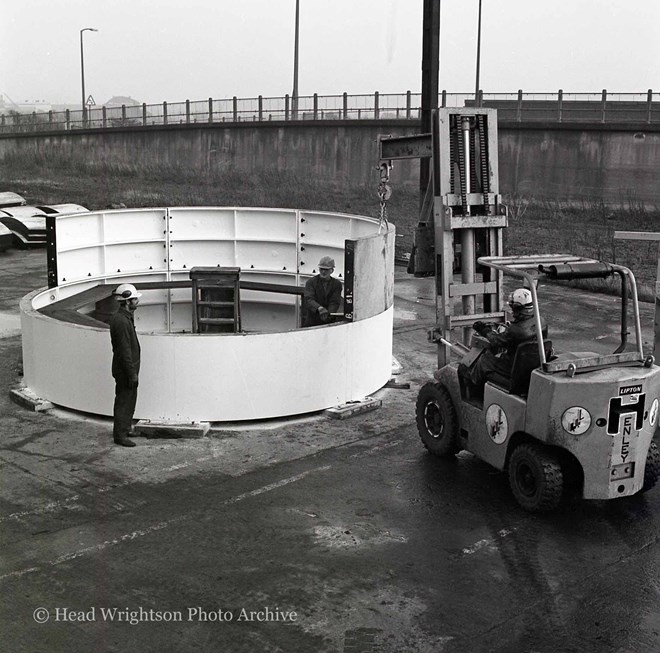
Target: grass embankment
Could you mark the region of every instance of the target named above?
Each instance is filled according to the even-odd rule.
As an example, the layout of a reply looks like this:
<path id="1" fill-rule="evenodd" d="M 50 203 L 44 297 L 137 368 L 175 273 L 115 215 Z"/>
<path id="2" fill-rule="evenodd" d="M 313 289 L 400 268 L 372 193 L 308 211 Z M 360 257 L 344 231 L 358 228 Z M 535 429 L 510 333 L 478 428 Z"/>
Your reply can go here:
<path id="1" fill-rule="evenodd" d="M 250 176 L 230 169 L 206 174 L 167 166 L 141 167 L 130 170 L 109 165 L 91 167 L 83 161 L 44 158 L 10 157 L 0 164 L 0 190 L 19 192 L 31 204 L 78 203 L 95 210 L 124 205 L 128 207 L 169 206 L 255 206 L 308 209 L 379 216 L 379 205 L 375 186 L 347 186 L 338 188 L 326 180 L 311 176 L 303 177 L 284 172 L 256 171 Z M 592 257 L 628 266 L 634 271 L 642 288 L 642 296 L 647 299 L 654 297 L 658 247 L 656 243 L 614 240 L 614 230 L 641 231 L 660 231 L 660 209 L 651 210 L 629 199 L 617 206 L 594 202 L 535 201 L 532 197 L 505 197 L 510 213 L 509 228 L 504 231 L 505 254 L 570 253 Z M 397 253 L 409 252 L 418 218 L 418 196 L 416 190 L 394 187 L 392 197 L 388 203 L 388 217 L 398 228 Z M 608 291 L 606 284 L 595 282 L 590 286 Z"/>

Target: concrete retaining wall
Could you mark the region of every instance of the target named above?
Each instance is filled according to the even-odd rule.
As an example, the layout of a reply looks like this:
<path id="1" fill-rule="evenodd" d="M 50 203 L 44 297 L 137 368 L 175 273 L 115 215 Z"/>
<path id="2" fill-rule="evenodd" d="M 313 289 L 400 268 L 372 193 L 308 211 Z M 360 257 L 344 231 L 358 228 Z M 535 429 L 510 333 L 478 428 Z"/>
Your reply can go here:
<path id="1" fill-rule="evenodd" d="M 416 121 L 387 120 L 375 121 L 324 121 L 311 123 L 234 123 L 230 125 L 182 125 L 163 127 L 132 127 L 101 131 L 60 132 L 47 135 L 0 136 L 0 160 L 12 153 L 81 159 L 93 163 L 110 163 L 114 165 L 180 165 L 202 171 L 232 169 L 249 173 L 256 170 L 270 170 L 317 176 L 332 185 L 377 185 L 378 135 L 416 134 L 420 130 Z M 499 122 L 499 157 L 500 187 L 503 194 L 518 193 L 536 198 L 571 200 L 587 199 L 614 202 L 631 198 L 649 204 L 660 204 L 660 188 L 657 183 L 660 166 L 660 126 L 640 124 L 580 124 Z M 396 163 L 391 182 L 417 188 L 418 162 L 401 161 Z"/>

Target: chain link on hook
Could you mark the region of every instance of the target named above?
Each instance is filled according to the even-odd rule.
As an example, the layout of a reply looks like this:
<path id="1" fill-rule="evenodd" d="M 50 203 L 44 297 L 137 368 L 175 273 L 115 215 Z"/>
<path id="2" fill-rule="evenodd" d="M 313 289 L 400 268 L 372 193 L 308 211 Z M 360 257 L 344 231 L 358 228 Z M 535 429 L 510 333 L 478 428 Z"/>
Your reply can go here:
<path id="1" fill-rule="evenodd" d="M 382 161 L 378 167 L 380 178 L 378 188 L 378 193 L 380 208 L 379 233 L 381 232 L 383 225 L 390 226 L 387 217 L 387 202 L 390 198 L 392 194 L 392 190 L 389 184 L 390 173 L 393 166 L 392 161 Z"/>

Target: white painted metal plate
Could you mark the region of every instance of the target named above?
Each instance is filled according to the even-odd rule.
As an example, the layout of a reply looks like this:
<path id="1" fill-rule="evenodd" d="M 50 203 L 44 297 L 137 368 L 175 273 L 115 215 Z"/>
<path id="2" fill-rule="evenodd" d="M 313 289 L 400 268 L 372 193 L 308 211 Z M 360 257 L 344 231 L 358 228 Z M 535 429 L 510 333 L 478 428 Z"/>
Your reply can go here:
<path id="1" fill-rule="evenodd" d="M 345 239 L 373 235 L 378 231 L 378 220 L 356 216 L 275 209 L 180 208 L 119 210 L 56 217 L 58 277 L 60 286 L 30 294 L 21 303 L 25 383 L 34 391 L 57 404 L 78 410 L 110 416 L 115 388 L 110 372 L 112 354 L 108 330 L 59 321 L 39 313 L 35 310 L 96 285 L 163 280 L 188 280 L 190 267 L 204 265 L 240 266 L 242 279 L 302 287 L 310 275 L 303 272 L 302 258 L 313 254 L 313 269 L 321 256 L 329 255 L 336 259 L 336 277 L 343 273 Z M 367 396 L 383 386 L 391 376 L 392 307 L 361 320 L 299 330 L 299 296 L 251 290 L 241 291 L 244 334 L 191 334 L 191 288 L 145 290 L 135 319 L 142 347 L 142 366 L 136 418 L 166 421 L 216 421 L 260 419 L 316 411 Z M 392 267 L 382 267 L 369 280 L 375 294 L 386 295 L 391 284 Z M 308 227 L 310 242 L 304 241 L 300 225 Z"/>

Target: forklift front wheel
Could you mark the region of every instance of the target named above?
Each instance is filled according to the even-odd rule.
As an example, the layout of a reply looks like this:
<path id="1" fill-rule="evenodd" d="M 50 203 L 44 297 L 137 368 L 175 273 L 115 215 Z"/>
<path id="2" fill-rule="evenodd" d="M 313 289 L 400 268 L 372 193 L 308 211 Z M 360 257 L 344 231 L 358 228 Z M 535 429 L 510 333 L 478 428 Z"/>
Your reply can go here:
<path id="1" fill-rule="evenodd" d="M 651 442 L 648 452 L 646 462 L 643 485 L 641 491 L 645 492 L 653 488 L 656 484 L 660 475 L 660 451 L 655 442 Z"/>
<path id="2" fill-rule="evenodd" d="M 522 507 L 530 512 L 545 512 L 553 510 L 558 506 L 562 498 L 564 481 L 561 466 L 558 459 L 549 451 L 534 443 L 522 443 L 515 448 L 510 457 L 508 470 L 510 487 L 517 501 Z"/>
<path id="3" fill-rule="evenodd" d="M 441 383 L 429 382 L 422 386 L 418 395 L 416 405 L 416 421 L 420 437 L 424 445 L 430 453 L 442 457 L 450 457 L 459 451 L 457 432 L 458 428 L 458 423 L 455 409 L 448 391 Z"/>

